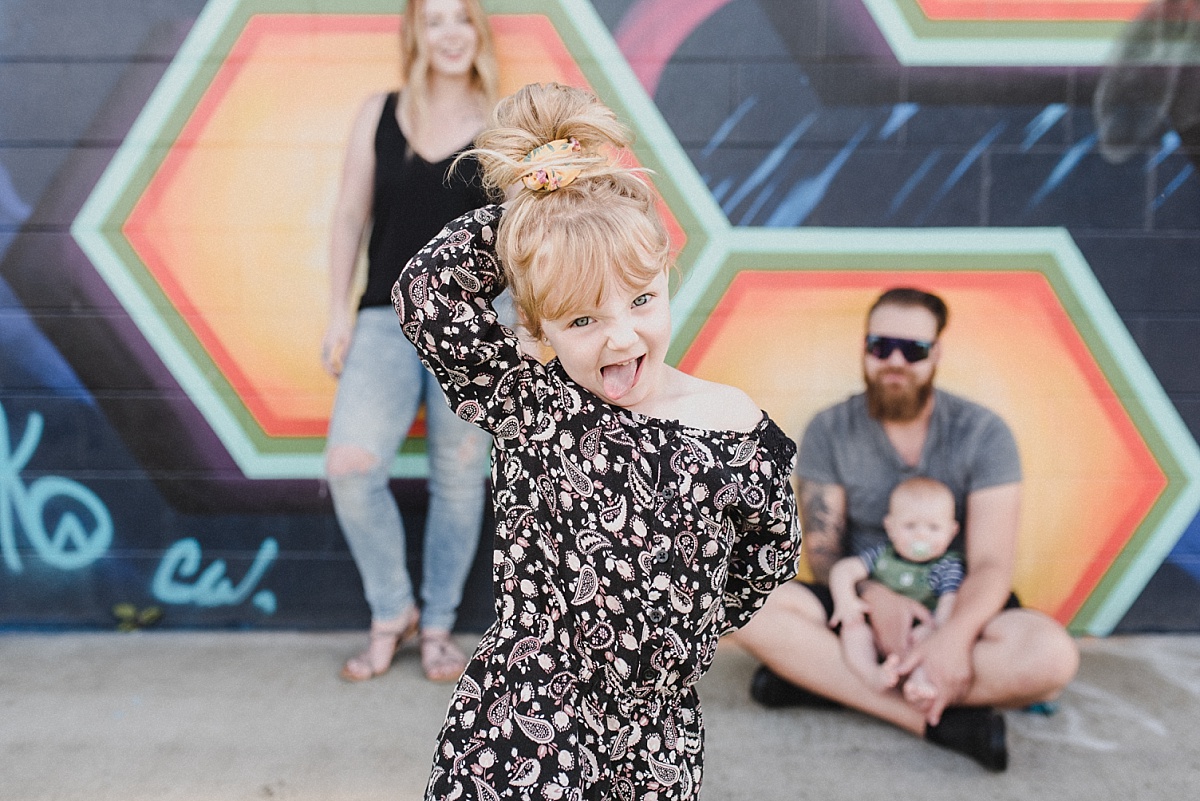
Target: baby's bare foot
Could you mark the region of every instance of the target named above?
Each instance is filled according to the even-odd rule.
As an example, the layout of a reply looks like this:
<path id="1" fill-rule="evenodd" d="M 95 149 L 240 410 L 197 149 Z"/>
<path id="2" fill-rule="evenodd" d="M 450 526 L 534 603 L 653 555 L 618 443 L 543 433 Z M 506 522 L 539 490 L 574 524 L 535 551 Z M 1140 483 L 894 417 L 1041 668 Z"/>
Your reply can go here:
<path id="1" fill-rule="evenodd" d="M 926 705 L 936 697 L 936 689 L 922 669 L 919 667 L 910 674 L 903 687 L 903 693 L 906 700 L 915 706 L 922 707 Z"/>
<path id="2" fill-rule="evenodd" d="M 897 670 L 899 663 L 899 657 L 893 655 L 886 658 L 884 662 L 870 667 L 862 676 L 863 680 L 873 689 L 879 692 L 883 692 L 893 688 L 898 684 L 900 676 Z"/>

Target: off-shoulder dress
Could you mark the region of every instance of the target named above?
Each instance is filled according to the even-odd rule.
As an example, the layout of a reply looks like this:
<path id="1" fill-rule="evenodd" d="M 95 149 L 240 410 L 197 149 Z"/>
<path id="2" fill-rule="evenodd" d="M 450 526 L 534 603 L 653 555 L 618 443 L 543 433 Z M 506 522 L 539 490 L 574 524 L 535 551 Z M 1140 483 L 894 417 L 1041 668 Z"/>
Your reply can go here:
<path id="1" fill-rule="evenodd" d="M 408 263 L 392 293 L 404 332 L 437 378 L 456 414 L 493 434 L 492 486 L 495 513 L 494 582 L 497 619 L 484 635 L 455 691 L 437 746 L 427 799 L 693 799 L 701 781 L 703 726 L 695 685 L 712 662 L 720 635 L 745 624 L 773 589 L 795 574 L 801 536 L 789 477 L 796 446 L 767 415 L 750 431 L 701 430 L 610 405 L 572 381 L 556 360 L 543 364 L 523 353 L 514 332 L 498 323 L 491 302 L 505 287 L 493 239 L 503 208 L 489 205 L 456 219 Z"/>

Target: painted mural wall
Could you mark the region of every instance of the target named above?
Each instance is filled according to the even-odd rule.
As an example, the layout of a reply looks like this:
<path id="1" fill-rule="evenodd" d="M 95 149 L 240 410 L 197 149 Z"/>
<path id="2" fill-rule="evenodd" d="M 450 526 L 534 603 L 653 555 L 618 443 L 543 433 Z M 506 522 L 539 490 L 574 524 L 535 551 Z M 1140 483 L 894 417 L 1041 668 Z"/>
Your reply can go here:
<path id="1" fill-rule="evenodd" d="M 554 80 L 590 87 L 636 128 L 636 158 L 652 171 L 680 252 L 672 360 L 690 372 L 741 386 L 797 437 L 814 412 L 858 389 L 863 309 L 883 287 L 915 283 L 941 293 L 952 307 L 939 383 L 997 409 L 1015 430 L 1027 476 L 1016 587 L 1023 599 L 1083 633 L 1200 629 L 1200 159 L 1200 3 L 917 0 L 488 0 L 506 92 L 530 81 Z M 363 96 L 395 84 L 400 0 L 0 0 L 0 627 L 336 627 L 365 625 L 368 610 L 321 480 L 321 452 L 335 385 L 320 368 L 328 227 L 348 125 Z M 420 426 L 393 466 L 418 577 L 423 492 Z M 459 624 L 478 631 L 491 620 L 487 520 Z"/>

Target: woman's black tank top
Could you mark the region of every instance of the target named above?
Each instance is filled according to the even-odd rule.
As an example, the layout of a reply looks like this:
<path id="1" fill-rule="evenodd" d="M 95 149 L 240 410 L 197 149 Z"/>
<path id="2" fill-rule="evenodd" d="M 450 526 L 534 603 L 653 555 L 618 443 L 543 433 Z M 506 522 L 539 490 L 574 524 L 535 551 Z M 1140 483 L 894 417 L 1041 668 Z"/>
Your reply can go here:
<path id="1" fill-rule="evenodd" d="M 428 163 L 409 147 L 396 119 L 397 92 L 387 95 L 376 132 L 374 141 L 375 169 L 371 232 L 368 244 L 368 278 L 359 308 L 391 305 L 391 290 L 403 266 L 449 222 L 464 213 L 487 204 L 488 198 L 482 187 L 477 162 L 473 159 L 464 159 L 452 172 L 447 173 L 457 153 L 437 163 Z"/>

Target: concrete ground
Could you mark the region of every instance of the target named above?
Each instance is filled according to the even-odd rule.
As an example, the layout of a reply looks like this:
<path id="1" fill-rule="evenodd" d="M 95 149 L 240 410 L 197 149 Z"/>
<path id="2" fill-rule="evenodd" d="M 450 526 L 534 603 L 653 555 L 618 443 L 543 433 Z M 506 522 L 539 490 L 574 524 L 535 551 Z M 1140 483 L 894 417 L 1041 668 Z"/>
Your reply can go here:
<path id="1" fill-rule="evenodd" d="M 415 651 L 403 651 L 391 673 L 360 686 L 337 680 L 338 666 L 364 639 L 353 633 L 195 633 L 145 632 L 130 634 L 0 634 L 0 799 L 7 801 L 75 800 L 97 801 L 412 800 L 421 798 L 437 730 L 452 690 L 423 681 Z M 708 730 L 704 800 L 807 798 L 953 800 L 968 798 L 1079 801 L 1195 798 L 1200 777 L 1200 636 L 1136 636 L 1084 641 L 1081 675 L 1067 690 L 1055 715 L 1008 712 L 1010 767 L 1005 774 L 991 775 L 969 761 L 850 711 L 764 710 L 749 700 L 746 690 L 755 663 L 735 646 L 725 646 L 700 687 Z"/>

